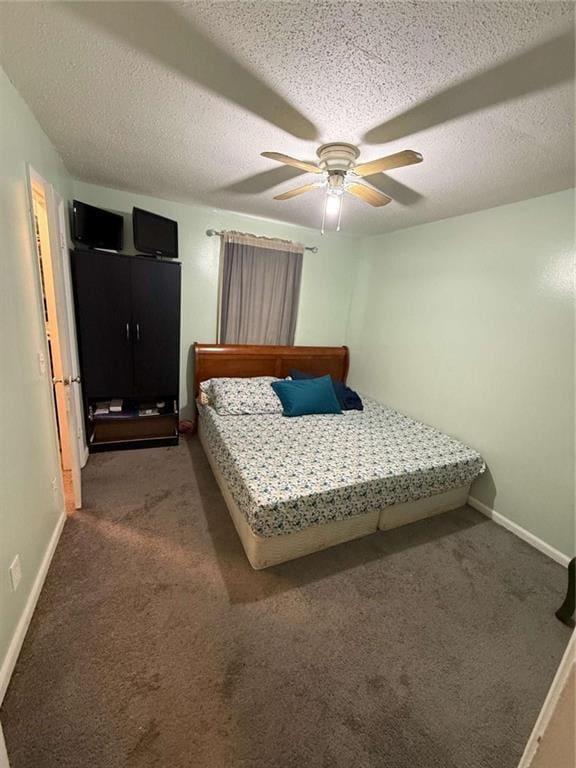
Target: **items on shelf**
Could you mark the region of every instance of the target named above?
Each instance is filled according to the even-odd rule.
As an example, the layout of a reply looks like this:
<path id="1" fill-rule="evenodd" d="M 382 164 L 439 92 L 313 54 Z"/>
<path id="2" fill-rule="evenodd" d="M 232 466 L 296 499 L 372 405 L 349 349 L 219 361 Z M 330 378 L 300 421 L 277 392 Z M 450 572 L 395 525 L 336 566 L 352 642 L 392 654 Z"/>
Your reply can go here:
<path id="1" fill-rule="evenodd" d="M 164 415 L 177 414 L 177 401 L 160 400 L 156 401 L 143 401 L 128 399 L 114 399 L 110 401 L 94 401 L 89 404 L 89 419 L 103 421 L 137 419 L 143 417 Z M 112 404 L 122 402 L 120 409 Z"/>
<path id="2" fill-rule="evenodd" d="M 155 404 L 149 403 L 145 403 L 140 405 L 139 410 L 139 416 L 145 416 L 158 415 L 159 411 Z"/>

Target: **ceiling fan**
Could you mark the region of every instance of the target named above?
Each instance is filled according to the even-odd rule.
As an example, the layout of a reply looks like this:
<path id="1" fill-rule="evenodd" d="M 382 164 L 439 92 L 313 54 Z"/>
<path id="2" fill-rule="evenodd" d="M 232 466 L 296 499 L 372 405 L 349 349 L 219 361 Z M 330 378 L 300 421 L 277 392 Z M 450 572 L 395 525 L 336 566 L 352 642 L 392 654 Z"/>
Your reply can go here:
<path id="1" fill-rule="evenodd" d="M 358 183 L 357 178 L 362 178 L 393 169 L 422 162 L 423 158 L 421 154 L 412 150 L 406 150 L 359 165 L 355 163 L 361 152 L 356 146 L 346 143 L 338 142 L 321 145 L 317 151 L 318 163 L 304 161 L 276 152 L 262 152 L 262 156 L 301 170 L 323 176 L 321 180 L 304 185 L 275 196 L 275 200 L 285 200 L 324 186 L 326 192 L 321 231 L 323 235 L 327 217 L 337 217 L 336 231 L 340 230 L 343 194 L 348 193 L 375 207 L 381 207 L 391 202 L 391 198 L 373 187 Z"/>

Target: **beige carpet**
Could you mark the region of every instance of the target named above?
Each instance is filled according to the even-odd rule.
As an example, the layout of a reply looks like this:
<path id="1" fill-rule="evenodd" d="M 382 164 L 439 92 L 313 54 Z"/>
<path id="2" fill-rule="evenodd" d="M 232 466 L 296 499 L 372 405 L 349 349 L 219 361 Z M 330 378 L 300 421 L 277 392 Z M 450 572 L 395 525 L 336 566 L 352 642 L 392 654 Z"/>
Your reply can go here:
<path id="1" fill-rule="evenodd" d="M 565 574 L 559 566 L 469 508 L 389 532 L 383 532 L 267 571 L 255 572 L 249 567 L 196 437 L 180 447 L 93 455 L 84 474 L 85 510 L 68 521 L 0 715 L 13 768 L 515 768 L 570 634 L 552 615 L 564 596 Z"/>

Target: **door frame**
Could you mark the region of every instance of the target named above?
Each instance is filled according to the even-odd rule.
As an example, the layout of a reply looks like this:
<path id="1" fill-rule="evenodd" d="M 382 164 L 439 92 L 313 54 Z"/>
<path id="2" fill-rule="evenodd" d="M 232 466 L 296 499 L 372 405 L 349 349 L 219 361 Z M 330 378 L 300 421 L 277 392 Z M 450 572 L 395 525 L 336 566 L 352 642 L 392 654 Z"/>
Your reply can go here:
<path id="1" fill-rule="evenodd" d="M 569 679 L 576 661 L 576 632 L 573 632 L 570 638 L 539 715 L 527 743 L 518 768 L 530 768 L 537 754 L 544 736 L 557 710 L 562 694 L 569 683 Z"/>
<path id="2" fill-rule="evenodd" d="M 46 369 L 54 420 L 54 436 L 60 459 L 62 480 L 64 485 L 65 469 L 71 469 L 74 498 L 74 508 L 79 509 L 82 503 L 80 464 L 82 454 L 79 450 L 77 442 L 76 414 L 71 395 L 69 377 L 65 374 L 57 381 L 50 352 L 55 350 L 60 363 L 72 370 L 70 348 L 75 341 L 75 336 L 70 338 L 69 317 L 70 313 L 65 287 L 64 269 L 60 259 L 62 239 L 58 237 L 59 225 L 57 214 L 55 192 L 52 186 L 35 170 L 31 164 L 27 163 L 26 168 L 29 208 L 29 217 L 34 255 L 34 267 L 38 289 L 38 297 L 44 344 L 44 365 Z M 46 314 L 44 304 L 46 297 L 46 282 L 42 275 L 46 267 L 38 247 L 36 228 L 35 189 L 41 189 L 45 206 L 49 254 L 47 262 L 50 273 L 50 285 L 54 300 L 55 325 L 59 331 L 56 345 L 49 345 L 46 324 Z M 60 383 L 60 390 L 57 394 L 55 389 Z"/>
<path id="3" fill-rule="evenodd" d="M 1 721 L 0 723 L 0 768 L 10 768 L 9 763 L 8 755 L 4 738 L 2 728 Z"/>

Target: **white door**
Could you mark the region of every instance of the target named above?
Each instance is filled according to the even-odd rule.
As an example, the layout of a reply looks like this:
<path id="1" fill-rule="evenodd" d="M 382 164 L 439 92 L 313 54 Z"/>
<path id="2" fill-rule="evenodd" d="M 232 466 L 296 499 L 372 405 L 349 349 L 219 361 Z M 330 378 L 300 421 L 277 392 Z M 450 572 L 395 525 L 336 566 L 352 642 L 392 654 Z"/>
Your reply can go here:
<path id="1" fill-rule="evenodd" d="M 62 469 L 70 474 L 75 509 L 79 509 L 82 503 L 81 482 L 81 457 L 79 448 L 77 415 L 72 396 L 73 378 L 80 379 L 73 372 L 69 318 L 63 263 L 61 255 L 61 246 L 64 241 L 61 237 L 56 196 L 52 187 L 33 170 L 29 168 L 31 204 L 42 288 L 46 331 L 53 381 Z"/>
<path id="2" fill-rule="evenodd" d="M 62 272 L 68 341 L 68 345 L 70 356 L 70 370 L 71 374 L 70 395 L 76 419 L 78 448 L 81 466 L 84 467 L 88 458 L 88 448 L 85 433 L 83 404 L 74 309 L 69 242 L 67 234 L 67 219 L 64 201 L 54 190 L 53 194 L 57 216 L 57 232 L 59 265 Z"/>

